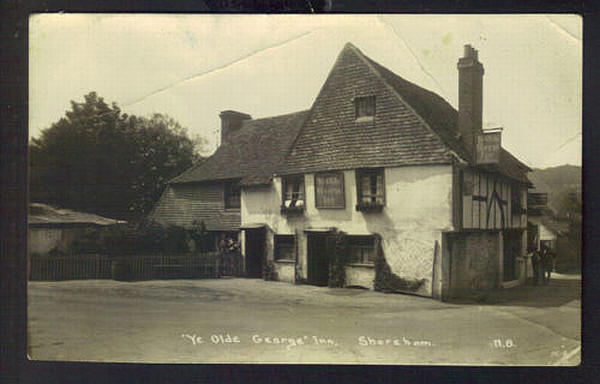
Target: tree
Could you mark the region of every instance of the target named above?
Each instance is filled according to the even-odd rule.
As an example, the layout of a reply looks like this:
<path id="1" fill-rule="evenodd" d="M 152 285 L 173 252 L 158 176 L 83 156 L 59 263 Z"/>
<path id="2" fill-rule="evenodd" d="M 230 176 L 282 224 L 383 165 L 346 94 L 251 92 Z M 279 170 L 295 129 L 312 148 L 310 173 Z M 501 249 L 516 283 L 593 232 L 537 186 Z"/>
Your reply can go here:
<path id="1" fill-rule="evenodd" d="M 95 91 L 84 96 L 84 103 L 71 102 L 71 110 L 66 112 L 65 116 L 42 132 L 39 138 L 33 139 L 30 146 L 30 171 L 31 199 L 59 206 L 126 220 L 139 218 L 148 212 L 160 196 L 167 181 L 189 167 L 199 159 L 193 140 L 189 138 L 185 128 L 168 116 L 156 114 L 149 118 L 125 115 L 115 103 L 108 105 Z"/>
<path id="2" fill-rule="evenodd" d="M 571 189 L 564 191 L 561 195 L 560 200 L 560 208 L 558 213 L 558 217 L 568 222 L 568 231 L 567 235 L 570 241 L 577 250 L 581 251 L 582 227 L 582 200 L 581 191 L 576 189 L 571 188 Z"/>

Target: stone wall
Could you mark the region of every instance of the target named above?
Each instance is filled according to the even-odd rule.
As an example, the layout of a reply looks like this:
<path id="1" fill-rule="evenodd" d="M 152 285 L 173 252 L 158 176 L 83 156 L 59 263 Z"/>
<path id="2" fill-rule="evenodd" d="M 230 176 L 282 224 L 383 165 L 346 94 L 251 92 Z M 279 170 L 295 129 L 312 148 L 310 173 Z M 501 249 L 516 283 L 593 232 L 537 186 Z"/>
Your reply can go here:
<path id="1" fill-rule="evenodd" d="M 443 293 L 444 297 L 454 297 L 467 295 L 472 293 L 494 288 L 499 285 L 499 271 L 501 246 L 500 232 L 481 231 L 483 232 L 472 232 L 448 234 L 446 240 L 446 251 L 444 256 L 445 288 Z"/>

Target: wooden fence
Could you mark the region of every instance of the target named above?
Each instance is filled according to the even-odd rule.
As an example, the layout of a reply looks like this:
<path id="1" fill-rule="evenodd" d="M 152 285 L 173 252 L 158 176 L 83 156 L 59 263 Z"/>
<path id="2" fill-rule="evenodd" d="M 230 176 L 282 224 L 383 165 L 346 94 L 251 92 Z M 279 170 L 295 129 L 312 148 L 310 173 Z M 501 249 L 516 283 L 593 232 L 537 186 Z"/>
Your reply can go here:
<path id="1" fill-rule="evenodd" d="M 180 278 L 192 279 L 199 278 L 212 278 L 219 277 L 222 273 L 221 262 L 222 256 L 216 252 L 176 255 L 133 255 L 125 257 L 118 257 L 107 255 L 86 254 L 61 256 L 31 255 L 30 272 L 30 280 L 46 280 L 107 279 L 115 278 L 129 280 L 142 280 Z"/>

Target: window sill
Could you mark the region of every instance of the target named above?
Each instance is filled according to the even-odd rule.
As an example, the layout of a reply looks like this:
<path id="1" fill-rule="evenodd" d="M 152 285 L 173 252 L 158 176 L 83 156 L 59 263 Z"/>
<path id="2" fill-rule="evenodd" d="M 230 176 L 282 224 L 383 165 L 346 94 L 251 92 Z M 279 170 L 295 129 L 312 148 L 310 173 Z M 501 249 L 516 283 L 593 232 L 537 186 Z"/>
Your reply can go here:
<path id="1" fill-rule="evenodd" d="M 295 260 L 287 259 L 277 259 L 279 260 L 274 260 L 275 263 L 288 264 L 295 264 Z"/>
<path id="2" fill-rule="evenodd" d="M 356 118 L 355 121 L 356 123 L 360 123 L 371 122 L 375 119 L 374 118 L 373 116 L 364 116 L 362 117 Z"/>
<path id="3" fill-rule="evenodd" d="M 374 268 L 374 263 L 350 263 L 346 266 L 353 267 L 367 268 L 371 269 Z"/>
<path id="4" fill-rule="evenodd" d="M 356 211 L 363 212 L 382 212 L 384 205 L 382 204 L 362 204 L 360 203 L 356 205 Z"/>
<path id="5" fill-rule="evenodd" d="M 332 210 L 343 210 L 347 207 L 343 206 L 338 206 L 336 207 L 316 207 L 317 209 Z"/>
<path id="6" fill-rule="evenodd" d="M 303 215 L 304 213 L 304 206 L 298 207 L 289 207 L 281 206 L 281 210 L 280 210 L 282 214 L 290 214 L 290 215 L 294 214 Z"/>

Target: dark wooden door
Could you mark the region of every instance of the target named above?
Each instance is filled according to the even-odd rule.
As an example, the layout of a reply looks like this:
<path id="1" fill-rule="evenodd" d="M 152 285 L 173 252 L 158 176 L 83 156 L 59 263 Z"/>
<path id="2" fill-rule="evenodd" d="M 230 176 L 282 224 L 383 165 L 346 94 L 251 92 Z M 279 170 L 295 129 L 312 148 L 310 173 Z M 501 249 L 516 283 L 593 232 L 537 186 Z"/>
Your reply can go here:
<path id="1" fill-rule="evenodd" d="M 504 232 L 503 243 L 503 281 L 511 281 L 518 278 L 517 269 L 517 256 L 519 256 L 521 252 L 522 231 L 518 230 L 507 230 Z"/>
<path id="2" fill-rule="evenodd" d="M 307 261 L 308 283 L 313 285 L 324 286 L 328 284 L 329 274 L 329 267 L 327 243 L 327 236 L 319 234 L 315 235 L 308 235 L 308 254 Z"/>
<path id="3" fill-rule="evenodd" d="M 246 230 L 245 237 L 245 254 L 246 276 L 256 278 L 261 278 L 264 259 L 265 257 L 265 232 L 264 228 Z"/>

